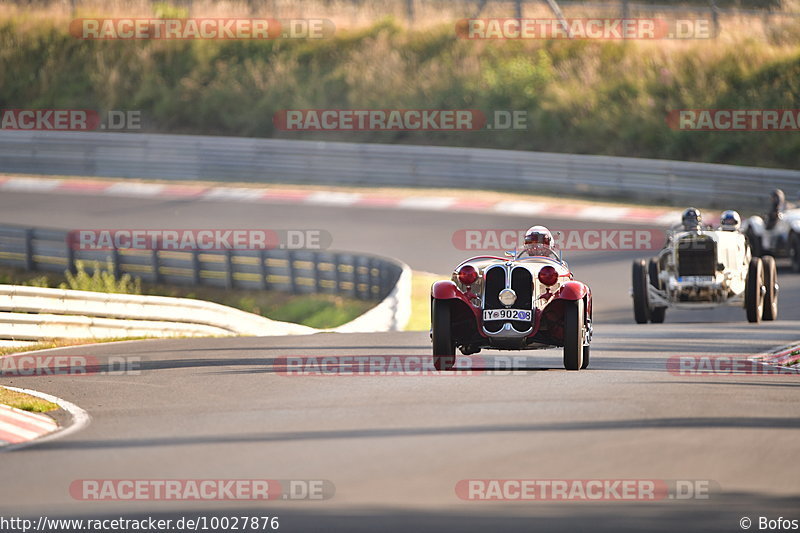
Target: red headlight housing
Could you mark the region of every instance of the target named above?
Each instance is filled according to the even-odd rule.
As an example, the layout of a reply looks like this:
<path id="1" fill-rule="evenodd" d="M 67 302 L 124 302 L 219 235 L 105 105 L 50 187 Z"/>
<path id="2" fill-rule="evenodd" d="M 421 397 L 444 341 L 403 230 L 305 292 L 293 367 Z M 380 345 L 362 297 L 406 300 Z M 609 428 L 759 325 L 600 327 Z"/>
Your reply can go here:
<path id="1" fill-rule="evenodd" d="M 478 277 L 478 273 L 476 269 L 471 265 L 464 265 L 459 269 L 458 274 L 458 279 L 463 285 L 468 286 L 474 284 Z"/>
<path id="2" fill-rule="evenodd" d="M 544 267 L 539 271 L 538 276 L 538 280 L 543 284 L 547 286 L 551 286 L 557 283 L 559 275 L 556 269 L 552 266 L 549 265 Z"/>

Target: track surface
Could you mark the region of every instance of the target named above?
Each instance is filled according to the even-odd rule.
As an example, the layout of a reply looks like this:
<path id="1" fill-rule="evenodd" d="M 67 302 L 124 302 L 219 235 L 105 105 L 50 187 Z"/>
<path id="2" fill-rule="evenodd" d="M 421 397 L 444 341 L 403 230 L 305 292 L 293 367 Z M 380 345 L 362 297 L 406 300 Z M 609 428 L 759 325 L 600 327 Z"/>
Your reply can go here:
<path id="1" fill-rule="evenodd" d="M 274 358 L 289 355 L 427 355 L 431 348 L 426 333 L 324 334 L 304 337 L 167 340 L 72 348 L 61 352 L 96 356 L 101 365 L 113 356 L 141 357 L 141 375 L 2 379 L 2 383 L 41 390 L 82 405 L 94 418 L 88 429 L 63 439 L 0 456 L 0 515 L 101 517 L 139 514 L 279 514 L 283 531 L 339 530 L 408 530 L 737 531 L 740 517 L 799 518 L 800 472 L 798 460 L 800 380 L 794 376 L 681 377 L 667 372 L 666 360 L 676 354 L 756 353 L 797 339 L 800 322 L 800 277 L 781 271 L 781 320 L 756 326 L 745 323 L 743 309 L 668 313 L 666 325 L 633 325 L 628 294 L 630 261 L 641 252 L 602 252 L 569 255 L 573 271 L 592 286 L 597 306 L 591 371 L 564 373 L 558 351 L 528 352 L 523 372 L 479 376 L 287 377 L 275 371 Z M 464 228 L 523 228 L 538 222 L 562 229 L 627 226 L 511 216 L 266 205 L 189 200 L 171 201 L 5 193 L 0 198 L 0 222 L 70 228 L 325 228 L 333 234 L 335 247 L 398 257 L 417 269 L 445 273 L 466 255 L 451 245 L 452 231 Z M 336 497 L 326 502 L 226 503 L 76 502 L 67 491 L 72 480 L 97 478 L 171 479 L 220 478 L 328 479 L 336 486 Z M 706 501 L 643 503 L 500 503 L 459 501 L 453 489 L 458 480 L 476 478 L 595 479 L 687 479 L 716 481 L 721 489 Z M 505 353 L 487 352 L 486 365 Z"/>

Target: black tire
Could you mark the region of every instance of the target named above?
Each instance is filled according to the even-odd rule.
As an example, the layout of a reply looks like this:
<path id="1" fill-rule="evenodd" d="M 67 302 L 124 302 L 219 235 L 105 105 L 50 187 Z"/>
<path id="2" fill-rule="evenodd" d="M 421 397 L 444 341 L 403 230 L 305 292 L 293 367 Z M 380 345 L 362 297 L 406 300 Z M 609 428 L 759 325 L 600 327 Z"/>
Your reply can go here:
<path id="1" fill-rule="evenodd" d="M 764 299 L 762 289 L 764 285 L 763 268 L 763 263 L 761 258 L 757 257 L 753 257 L 750 262 L 746 281 L 745 296 L 745 307 L 748 321 L 752 323 L 759 323 L 763 315 Z"/>
<path id="2" fill-rule="evenodd" d="M 455 364 L 455 345 L 452 340 L 451 323 L 451 305 L 449 301 L 434 299 L 432 302 L 432 331 L 433 357 L 434 367 L 440 371 L 452 369 Z"/>
<path id="3" fill-rule="evenodd" d="M 651 258 L 648 265 L 648 275 L 650 284 L 657 289 L 661 289 L 662 284 L 659 278 L 659 267 L 657 259 Z M 665 318 L 666 307 L 655 307 L 650 310 L 650 321 L 654 323 L 663 323 Z"/>
<path id="4" fill-rule="evenodd" d="M 751 254 L 754 257 L 761 257 L 763 253 L 762 244 L 760 237 L 755 233 L 751 226 L 749 227 L 746 232 L 747 239 L 750 246 Z"/>
<path id="5" fill-rule="evenodd" d="M 763 307 L 762 319 L 768 321 L 776 320 L 778 315 L 778 301 L 777 278 L 777 271 L 775 259 L 771 256 L 766 256 L 762 258 L 763 268 L 763 274 L 764 284 L 766 288 Z"/>
<path id="6" fill-rule="evenodd" d="M 641 259 L 633 262 L 632 282 L 633 288 L 633 300 L 634 316 L 636 323 L 640 324 L 647 323 L 650 316 L 648 290 L 648 280 L 647 269 L 645 264 L 645 260 Z"/>
<path id="7" fill-rule="evenodd" d="M 797 233 L 791 232 L 789 238 L 789 256 L 791 261 L 791 265 L 792 271 L 796 273 L 800 271 L 800 237 Z"/>
<path id="8" fill-rule="evenodd" d="M 583 339 L 584 317 L 583 300 L 565 301 L 564 306 L 564 336 L 563 359 L 565 370 L 581 370 L 583 363 Z"/>
<path id="9" fill-rule="evenodd" d="M 588 368 L 590 360 L 590 346 L 587 345 L 583 347 L 582 362 L 580 369 L 584 369 Z"/>

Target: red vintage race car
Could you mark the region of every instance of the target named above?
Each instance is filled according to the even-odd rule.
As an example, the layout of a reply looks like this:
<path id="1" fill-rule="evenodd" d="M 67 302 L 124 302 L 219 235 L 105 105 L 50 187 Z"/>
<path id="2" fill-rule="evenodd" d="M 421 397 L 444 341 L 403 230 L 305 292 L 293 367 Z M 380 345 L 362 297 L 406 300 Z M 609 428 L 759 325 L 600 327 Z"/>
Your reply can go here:
<path id="1" fill-rule="evenodd" d="M 431 288 L 431 334 L 435 369 L 449 371 L 455 364 L 455 348 L 467 355 L 478 353 L 482 349 L 521 350 L 563 347 L 563 366 L 568 370 L 586 369 L 588 365 L 592 332 L 592 299 L 590 287 L 576 280 L 553 242 L 549 231 L 537 225 L 526 232 L 524 250 L 506 252 L 506 257 L 480 256 L 466 260 L 455 267 L 451 280 L 436 281 Z"/>

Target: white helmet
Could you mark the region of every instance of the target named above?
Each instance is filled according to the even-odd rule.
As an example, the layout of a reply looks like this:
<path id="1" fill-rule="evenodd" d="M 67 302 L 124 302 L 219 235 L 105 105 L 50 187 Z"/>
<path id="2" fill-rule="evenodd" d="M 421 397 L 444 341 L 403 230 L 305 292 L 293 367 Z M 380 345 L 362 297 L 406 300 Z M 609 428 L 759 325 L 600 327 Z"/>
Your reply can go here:
<path id="1" fill-rule="evenodd" d="M 553 238 L 551 233 L 546 227 L 539 225 L 530 227 L 526 232 L 524 240 L 524 247 L 526 252 L 532 256 L 547 255 L 552 253 Z"/>
<path id="2" fill-rule="evenodd" d="M 741 218 L 738 212 L 734 210 L 726 210 L 721 214 L 720 219 L 720 228 L 724 231 L 735 231 L 739 230 L 741 223 Z"/>

